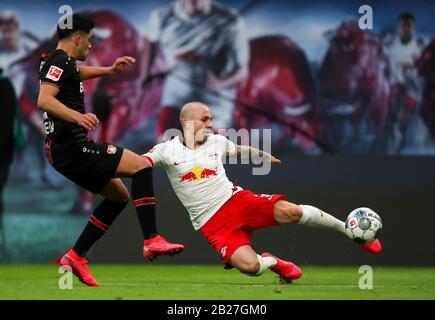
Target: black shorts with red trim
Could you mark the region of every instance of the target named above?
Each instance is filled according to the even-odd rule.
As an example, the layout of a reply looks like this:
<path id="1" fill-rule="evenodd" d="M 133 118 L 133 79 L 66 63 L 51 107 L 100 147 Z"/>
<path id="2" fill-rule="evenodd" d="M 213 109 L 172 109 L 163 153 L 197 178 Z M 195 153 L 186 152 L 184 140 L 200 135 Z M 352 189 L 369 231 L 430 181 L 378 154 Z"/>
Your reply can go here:
<path id="1" fill-rule="evenodd" d="M 46 151 L 47 159 L 58 172 L 83 188 L 96 194 L 100 193 L 109 181 L 113 178 L 122 156 L 124 148 L 115 145 L 104 143 L 96 143 L 91 140 L 81 142 L 73 140 L 58 142 L 47 137 L 46 146 Z"/>

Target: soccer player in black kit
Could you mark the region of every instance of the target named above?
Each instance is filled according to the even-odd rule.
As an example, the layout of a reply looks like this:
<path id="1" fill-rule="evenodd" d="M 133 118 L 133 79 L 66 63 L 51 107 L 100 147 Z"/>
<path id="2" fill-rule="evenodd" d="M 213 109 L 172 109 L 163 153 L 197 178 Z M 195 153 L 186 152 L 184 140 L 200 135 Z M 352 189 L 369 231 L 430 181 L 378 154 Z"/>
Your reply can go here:
<path id="1" fill-rule="evenodd" d="M 81 281 L 90 286 L 99 286 L 89 271 L 85 255 L 90 248 L 106 231 L 130 200 L 129 192 L 120 177 L 132 177 L 131 193 L 144 237 L 143 257 L 153 260 L 157 255 L 178 253 L 185 249 L 183 245 L 169 243 L 157 233 L 155 213 L 155 200 L 153 190 L 151 165 L 147 159 L 121 147 L 105 143 L 97 144 L 87 136 L 88 131 L 96 129 L 99 124 L 98 118 L 94 114 L 85 112 L 83 81 L 92 78 L 116 74 L 135 63 L 135 59 L 127 56 L 117 58 L 112 66 L 106 67 L 76 66 L 76 60 L 85 61 L 92 46 L 92 30 L 95 24 L 89 17 L 79 14 L 65 17 L 57 27 L 58 44 L 56 50 L 50 54 L 41 62 L 40 73 L 40 91 L 37 106 L 43 111 L 44 123 L 47 137 L 46 142 L 47 159 L 58 172 L 82 187 L 105 198 L 94 210 L 87 224 L 73 247 L 61 258 L 60 265 L 71 269 Z M 68 28 L 68 21 L 72 18 L 72 28 Z M 67 28 L 61 28 L 65 24 Z"/>

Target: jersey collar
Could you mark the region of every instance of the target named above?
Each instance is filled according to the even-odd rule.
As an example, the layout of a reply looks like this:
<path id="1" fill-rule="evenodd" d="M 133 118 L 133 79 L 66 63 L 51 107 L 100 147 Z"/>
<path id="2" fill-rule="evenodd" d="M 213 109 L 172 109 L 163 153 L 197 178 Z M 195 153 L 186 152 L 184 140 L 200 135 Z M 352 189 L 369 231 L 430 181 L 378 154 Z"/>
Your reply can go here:
<path id="1" fill-rule="evenodd" d="M 200 149 L 209 142 L 209 138 L 211 137 L 208 137 L 206 141 L 201 145 L 197 148 L 196 149 L 192 149 L 187 146 L 182 139 L 184 140 L 182 136 L 178 136 L 174 139 L 176 139 L 178 143 L 182 145 L 184 148 L 193 152 L 194 152 Z"/>

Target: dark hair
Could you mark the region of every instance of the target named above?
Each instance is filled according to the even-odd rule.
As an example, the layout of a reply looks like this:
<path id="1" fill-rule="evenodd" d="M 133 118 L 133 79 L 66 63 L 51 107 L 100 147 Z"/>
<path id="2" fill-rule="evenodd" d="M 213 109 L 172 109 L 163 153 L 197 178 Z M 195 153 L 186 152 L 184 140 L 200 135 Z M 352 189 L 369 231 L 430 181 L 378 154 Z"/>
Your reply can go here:
<path id="1" fill-rule="evenodd" d="M 75 32 L 82 32 L 89 33 L 93 29 L 95 25 L 92 19 L 86 15 L 80 14 L 74 14 L 64 17 L 57 25 L 57 36 L 59 40 L 65 39 Z M 68 28 L 67 22 L 71 20 L 72 18 L 72 28 Z"/>
<path id="2" fill-rule="evenodd" d="M 0 14 L 0 25 L 3 25 L 12 24 L 17 27 L 18 27 L 18 20 L 17 16 L 13 13 L 9 12 L 4 13 Z"/>
<path id="3" fill-rule="evenodd" d="M 404 12 L 400 14 L 398 18 L 398 21 L 404 20 L 411 21 L 415 23 L 415 18 L 413 14 L 409 12 Z"/>

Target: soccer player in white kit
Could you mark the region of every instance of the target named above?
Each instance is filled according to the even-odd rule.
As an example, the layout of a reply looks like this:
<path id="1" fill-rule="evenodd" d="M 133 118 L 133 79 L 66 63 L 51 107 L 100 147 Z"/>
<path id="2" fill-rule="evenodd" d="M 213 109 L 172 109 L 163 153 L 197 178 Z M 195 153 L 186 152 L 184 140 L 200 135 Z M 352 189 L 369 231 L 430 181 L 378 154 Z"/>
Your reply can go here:
<path id="1" fill-rule="evenodd" d="M 235 86 L 248 76 L 249 46 L 242 19 L 236 12 L 218 3 L 208 0 L 177 0 L 172 3 L 156 10 L 151 13 L 149 24 L 146 31 L 146 37 L 143 50 L 144 54 L 141 73 L 146 78 L 149 74 L 148 69 L 158 43 L 163 55 L 168 71 L 165 79 L 156 128 L 156 134 L 159 141 L 167 129 L 179 127 L 178 115 L 181 106 L 190 101 L 202 101 L 211 106 L 212 110 L 216 116 L 215 121 L 215 128 L 230 128 L 232 121 L 232 113 L 236 91 Z"/>
<path id="2" fill-rule="evenodd" d="M 390 107 L 388 123 L 390 134 L 387 153 L 398 153 L 401 149 L 406 129 L 408 125 L 409 119 L 415 112 L 421 100 L 422 88 L 422 81 L 418 74 L 416 63 L 421 54 L 424 47 L 424 41 L 416 36 L 415 25 L 415 18 L 411 13 L 405 12 L 400 15 L 398 19 L 398 34 L 393 37 L 391 41 L 384 46 L 384 51 L 388 61 L 388 70 L 391 87 L 391 107 Z"/>
<path id="3" fill-rule="evenodd" d="M 20 26 L 17 15 L 11 12 L 5 12 L 0 15 L 0 39 L 2 40 L 0 43 L 0 68 L 4 69 L 6 75 L 13 83 L 16 95 L 19 99 L 24 88 L 24 83 L 26 75 L 16 63 L 25 57 L 37 47 L 38 43 L 37 39 L 35 38 L 27 32 L 23 32 L 20 30 Z M 43 128 L 43 122 L 38 110 L 28 116 L 28 119 L 34 128 L 38 128 L 41 134 L 45 134 L 43 130 L 39 128 Z"/>
<path id="4" fill-rule="evenodd" d="M 174 191 L 189 213 L 194 229 L 201 231 L 222 258 L 226 268 L 234 267 L 244 273 L 251 275 L 260 275 L 269 268 L 280 276 L 283 280 L 290 281 L 302 277 L 302 271 L 295 264 L 280 259 L 268 253 L 258 254 L 254 251 L 250 238 L 253 230 L 285 224 L 302 224 L 316 228 L 325 228 L 337 231 L 345 235 L 345 223 L 315 207 L 307 205 L 298 205 L 288 202 L 284 195 L 276 194 L 257 194 L 233 185 L 228 179 L 223 166 L 222 157 L 226 155 L 236 155 L 240 157 L 260 157 L 272 163 L 282 162 L 269 154 L 248 146 L 236 145 L 223 136 L 212 134 L 212 114 L 205 104 L 198 102 L 191 102 L 183 106 L 180 113 L 180 119 L 183 130 L 183 140 L 178 137 L 157 145 L 144 155 L 152 165 L 162 167 L 166 172 Z M 363 248 L 374 253 L 381 252 L 381 244 L 377 239 L 369 243 L 362 244 Z"/>

